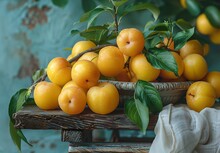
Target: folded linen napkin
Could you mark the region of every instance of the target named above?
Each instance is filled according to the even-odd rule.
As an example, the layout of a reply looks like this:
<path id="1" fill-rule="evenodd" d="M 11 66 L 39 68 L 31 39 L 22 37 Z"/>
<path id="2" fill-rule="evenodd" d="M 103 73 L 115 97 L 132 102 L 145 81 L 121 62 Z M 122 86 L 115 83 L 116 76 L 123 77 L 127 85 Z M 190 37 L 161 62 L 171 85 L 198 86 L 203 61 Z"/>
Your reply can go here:
<path id="1" fill-rule="evenodd" d="M 150 153 L 220 153 L 220 109 L 210 108 L 205 108 L 199 113 L 189 109 L 186 105 L 182 105 L 174 106 L 171 104 L 163 108 L 162 112 L 160 112 L 157 123 L 155 127 L 155 132 L 156 136 L 154 140 L 150 149 Z"/>

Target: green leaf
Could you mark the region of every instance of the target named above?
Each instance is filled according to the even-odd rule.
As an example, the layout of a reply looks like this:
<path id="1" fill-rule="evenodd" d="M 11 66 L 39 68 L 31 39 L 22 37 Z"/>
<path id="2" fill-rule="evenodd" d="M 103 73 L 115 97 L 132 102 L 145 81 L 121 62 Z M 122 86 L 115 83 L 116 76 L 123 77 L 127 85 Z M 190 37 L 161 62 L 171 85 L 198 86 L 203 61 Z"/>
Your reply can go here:
<path id="1" fill-rule="evenodd" d="M 33 81 L 35 82 L 36 81 L 46 73 L 46 69 L 41 69 L 36 71 L 35 71 L 33 75 L 32 76 Z"/>
<path id="2" fill-rule="evenodd" d="M 118 34 L 116 31 L 112 31 L 107 37 L 106 41 L 108 41 L 112 40 L 116 38 Z"/>
<path id="3" fill-rule="evenodd" d="M 91 27 L 90 26 L 94 20 L 98 17 L 98 15 L 102 13 L 104 10 L 103 8 L 96 8 L 92 10 L 88 12 L 87 12 L 80 18 L 80 22 L 83 22 L 88 21 L 89 22 L 87 27 Z"/>
<path id="4" fill-rule="evenodd" d="M 151 29 L 149 28 L 151 27 L 156 23 L 153 21 L 149 21 L 145 24 L 144 29 L 144 31 Z"/>
<path id="5" fill-rule="evenodd" d="M 59 7 L 64 7 L 68 4 L 68 0 L 52 0 L 53 4 Z"/>
<path id="6" fill-rule="evenodd" d="M 192 16 L 198 16 L 201 12 L 201 10 L 199 2 L 196 0 L 186 0 L 186 3 L 187 9 Z"/>
<path id="7" fill-rule="evenodd" d="M 135 86 L 135 90 L 134 95 L 136 100 L 137 99 L 148 106 L 149 110 L 154 113 L 157 113 L 161 111 L 163 107 L 162 101 L 159 93 L 155 87 L 150 83 L 142 80 L 138 80 Z"/>
<path id="8" fill-rule="evenodd" d="M 154 4 L 150 3 L 137 3 L 139 4 L 135 4 L 129 5 L 129 6 L 125 8 L 123 12 L 124 12 L 122 16 L 124 16 L 128 14 L 129 13 L 139 11 L 145 10 L 149 10 L 152 14 L 154 18 L 154 20 L 157 20 L 160 13 L 160 11 Z"/>
<path id="9" fill-rule="evenodd" d="M 19 135 L 17 133 L 17 129 L 14 128 L 14 124 L 10 121 L 9 126 L 10 131 L 10 135 L 14 143 L 17 147 L 20 152 L 21 152 L 21 139 Z"/>
<path id="10" fill-rule="evenodd" d="M 173 38 L 173 39 L 175 43 L 174 42 L 175 48 L 175 50 L 178 50 L 183 47 L 186 42 L 192 37 L 195 31 L 194 26 L 193 28 L 178 32 Z"/>
<path id="11" fill-rule="evenodd" d="M 161 36 L 165 36 L 169 34 L 169 32 L 167 31 L 153 31 L 149 33 L 148 32 L 144 32 L 144 35 L 145 39 L 152 39 L 156 37 L 159 38 Z"/>
<path id="12" fill-rule="evenodd" d="M 156 46 L 158 44 L 162 42 L 161 38 L 157 37 L 156 37 L 151 40 L 150 41 L 150 48 L 152 48 Z"/>
<path id="13" fill-rule="evenodd" d="M 159 23 L 154 25 L 149 28 L 149 30 L 154 31 L 168 31 L 169 29 L 169 23 L 167 22 L 162 22 L 164 23 Z"/>
<path id="14" fill-rule="evenodd" d="M 93 26 L 86 30 L 81 32 L 80 35 L 81 36 L 87 39 L 88 40 L 95 42 L 95 44 L 105 43 L 106 42 L 109 31 L 105 26 Z"/>
<path id="15" fill-rule="evenodd" d="M 111 1 L 115 7 L 119 7 L 126 3 L 127 2 L 129 1 L 127 0 L 111 0 Z"/>
<path id="16" fill-rule="evenodd" d="M 137 100 L 131 99 L 125 102 L 125 113 L 131 121 L 139 127 L 143 133 L 145 133 L 149 123 L 149 112 L 148 107 L 141 102 L 139 101 L 141 100 L 135 99 Z"/>
<path id="17" fill-rule="evenodd" d="M 32 144 L 30 144 L 26 138 L 23 133 L 19 128 L 17 131 L 18 136 L 25 142 L 30 146 L 32 146 Z"/>
<path id="18" fill-rule="evenodd" d="M 178 76 L 178 67 L 174 57 L 172 56 L 171 52 L 165 49 L 159 48 L 149 48 L 147 52 L 144 52 L 144 54 L 147 59 L 151 64 L 154 67 L 158 69 L 163 69 L 169 71 L 174 72 L 175 75 Z"/>
<path id="19" fill-rule="evenodd" d="M 97 6 L 96 2 L 93 0 L 88 0 L 90 1 L 86 0 L 81 0 L 82 2 L 82 7 L 84 11 L 85 12 L 89 11 Z"/>
<path id="20" fill-rule="evenodd" d="M 78 30 L 73 29 L 72 31 L 71 29 L 71 34 L 72 36 L 76 35 L 80 33 L 80 31 Z"/>
<path id="21" fill-rule="evenodd" d="M 99 4 L 103 6 L 109 6 L 113 3 L 110 2 L 110 0 L 92 0 L 96 2 L 96 4 Z M 89 0 L 87 0 L 87 1 L 88 1 Z"/>
<path id="22" fill-rule="evenodd" d="M 148 22 L 147 26 L 146 24 L 145 26 L 144 35 L 145 39 L 150 40 L 148 39 L 153 39 L 157 38 L 166 37 L 169 35 L 170 35 L 169 29 L 171 25 L 169 22 L 166 22 L 154 24 L 152 22 Z"/>
<path id="23" fill-rule="evenodd" d="M 188 22 L 183 19 L 178 19 L 175 23 L 181 30 L 185 30 L 193 28 L 193 26 Z"/>
<path id="24" fill-rule="evenodd" d="M 153 26 L 154 26 L 155 22 L 151 21 L 148 21 L 145 25 L 143 33 L 145 38 L 146 38 L 153 32 L 155 32 L 149 29 Z"/>
<path id="25" fill-rule="evenodd" d="M 25 101 L 27 102 L 22 106 L 31 105 L 36 105 L 35 100 L 34 102 L 34 98 L 29 98 Z"/>
<path id="26" fill-rule="evenodd" d="M 21 139 L 28 144 L 31 145 L 27 140 L 25 136 L 23 135 L 22 131 L 14 128 L 14 123 L 13 114 L 15 113 L 22 108 L 22 107 L 27 101 L 31 94 L 31 89 L 21 89 L 15 93 L 12 97 L 9 104 L 8 113 L 10 118 L 10 122 L 9 126 L 10 130 L 10 134 L 13 141 L 15 143 L 19 150 L 21 150 Z"/>
<path id="27" fill-rule="evenodd" d="M 88 12 L 87 12 L 81 16 L 83 17 L 80 18 L 80 22 L 83 22 L 88 21 L 87 28 L 89 28 L 98 16 L 102 13 L 106 11 L 112 11 L 112 8 L 106 7 L 100 5 L 98 6 L 94 9 Z"/>
<path id="28" fill-rule="evenodd" d="M 206 6 L 205 13 L 208 19 L 213 26 L 217 28 L 220 28 L 220 13 L 219 9 L 215 6 L 208 6 L 207 8 Z"/>
<path id="29" fill-rule="evenodd" d="M 23 133 L 20 129 L 16 129 L 14 126 L 14 125 L 10 120 L 9 127 L 10 131 L 10 135 L 14 143 L 17 147 L 20 152 L 21 152 L 21 140 L 22 140 L 28 144 L 30 146 L 32 146 L 27 140 Z"/>
<path id="30" fill-rule="evenodd" d="M 29 97 L 31 93 L 31 90 L 27 89 L 21 89 L 15 93 L 12 97 L 9 104 L 9 108 L 8 110 L 9 116 L 13 124 L 14 122 L 14 121 L 12 117 L 14 113 L 15 113 L 22 108 L 22 107 L 26 101 Z"/>

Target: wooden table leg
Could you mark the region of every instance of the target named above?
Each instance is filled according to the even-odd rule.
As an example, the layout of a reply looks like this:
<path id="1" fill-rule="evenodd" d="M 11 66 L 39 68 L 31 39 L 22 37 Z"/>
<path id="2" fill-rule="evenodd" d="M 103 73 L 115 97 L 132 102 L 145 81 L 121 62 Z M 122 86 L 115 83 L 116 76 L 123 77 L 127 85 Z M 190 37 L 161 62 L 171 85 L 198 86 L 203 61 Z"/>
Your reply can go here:
<path id="1" fill-rule="evenodd" d="M 80 145 L 80 143 L 91 143 L 92 141 L 92 130 L 62 130 L 62 134 L 61 139 L 63 142 L 68 142 L 70 143 L 69 148 L 69 152 L 71 153 L 80 152 L 82 152 L 78 149 L 77 149 Z M 74 152 L 73 151 L 74 149 Z"/>
<path id="2" fill-rule="evenodd" d="M 119 130 L 115 129 L 112 131 L 111 143 L 112 142 L 118 142 L 120 137 Z"/>

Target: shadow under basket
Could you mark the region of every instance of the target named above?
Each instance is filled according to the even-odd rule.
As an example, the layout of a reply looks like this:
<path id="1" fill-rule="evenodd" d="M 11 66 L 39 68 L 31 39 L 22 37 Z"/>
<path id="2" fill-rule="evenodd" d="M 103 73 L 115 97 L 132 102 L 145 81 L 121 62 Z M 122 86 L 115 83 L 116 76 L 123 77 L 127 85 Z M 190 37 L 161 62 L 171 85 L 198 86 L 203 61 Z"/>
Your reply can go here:
<path id="1" fill-rule="evenodd" d="M 151 82 L 152 85 L 157 89 L 160 94 L 163 104 L 164 105 L 168 105 L 166 104 L 174 103 L 172 104 L 179 102 L 179 100 L 183 101 L 183 99 L 185 96 L 187 90 L 192 83 L 191 81 L 187 81 L 185 82 Z M 115 85 L 117 88 L 119 92 L 120 96 L 120 102 L 124 102 L 125 100 L 130 98 L 133 97 L 135 85 L 135 83 L 131 82 L 109 81 L 111 80 L 103 80 L 100 82 L 109 82 Z"/>

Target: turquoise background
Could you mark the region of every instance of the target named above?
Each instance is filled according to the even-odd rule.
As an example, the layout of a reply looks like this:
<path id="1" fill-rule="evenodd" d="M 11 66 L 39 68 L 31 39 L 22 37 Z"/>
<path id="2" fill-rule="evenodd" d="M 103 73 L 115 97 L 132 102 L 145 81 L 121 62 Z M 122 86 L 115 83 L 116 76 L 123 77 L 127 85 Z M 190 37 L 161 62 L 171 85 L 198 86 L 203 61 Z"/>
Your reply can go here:
<path id="1" fill-rule="evenodd" d="M 74 21 L 76 21 L 83 12 L 80 0 L 70 1 L 66 7 L 60 8 L 53 5 L 50 0 L 35 2 L 31 0 L 1 0 L 0 3 L 0 91 L 1 95 L 0 100 L 1 104 L 0 111 L 0 153 L 16 153 L 18 152 L 10 137 L 9 132 L 8 103 L 9 105 L 10 97 L 18 90 L 30 86 L 31 82 L 31 75 L 37 68 L 44 68 L 51 59 L 57 56 L 67 57 L 70 52 L 64 51 L 64 48 L 72 47 L 78 38 L 70 36 L 70 32 L 73 26 Z M 48 152 L 59 153 L 66 153 L 68 148 L 68 143 L 61 143 L 60 131 L 54 131 L 50 130 L 46 131 L 36 130 L 23 130 L 26 137 L 33 144 L 33 148 L 23 143 L 22 146 L 22 151 L 25 153 L 44 153 Z M 36 23 L 31 27 L 29 23 L 36 20 Z M 39 18 L 44 18 L 45 20 L 41 22 Z M 33 10 L 35 11 L 35 15 L 31 14 Z M 24 25 L 24 21 L 29 25 Z M 42 8 L 49 9 L 46 11 Z"/>
<path id="2" fill-rule="evenodd" d="M 80 0 L 69 1 L 68 5 L 64 8 L 60 8 L 53 5 L 50 0 L 41 0 L 37 2 L 30 0 L 0 0 L 0 96 L 0 105 L 1 103 L 0 112 L 0 153 L 14 153 L 18 152 L 10 137 L 8 125 L 9 124 L 8 109 L 10 98 L 17 90 L 30 86 L 31 82 L 31 74 L 37 69 L 46 67 L 47 63 L 53 58 L 59 56 L 66 57 L 69 53 L 68 51 L 64 51 L 64 48 L 72 47 L 74 43 L 81 38 L 73 37 L 69 34 L 73 27 L 73 23 L 78 20 L 80 15 L 83 13 L 82 4 Z M 67 152 L 68 144 L 60 141 L 60 131 L 56 131 L 50 130 L 46 131 L 40 130 L 23 130 L 26 137 L 33 144 L 33 148 L 25 144 L 22 144 L 22 151 L 25 153 L 50 153 L 48 152 L 58 153 Z M 212 46 L 210 54 L 206 58 L 209 66 L 209 70 L 216 70 L 220 71 L 220 46 Z M 145 24 L 145 19 L 149 18 L 149 14 L 141 13 L 139 15 L 139 21 L 135 20 L 135 14 L 131 15 L 131 18 L 124 21 L 125 27 L 131 26 L 136 27 L 140 27 Z"/>

